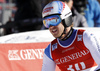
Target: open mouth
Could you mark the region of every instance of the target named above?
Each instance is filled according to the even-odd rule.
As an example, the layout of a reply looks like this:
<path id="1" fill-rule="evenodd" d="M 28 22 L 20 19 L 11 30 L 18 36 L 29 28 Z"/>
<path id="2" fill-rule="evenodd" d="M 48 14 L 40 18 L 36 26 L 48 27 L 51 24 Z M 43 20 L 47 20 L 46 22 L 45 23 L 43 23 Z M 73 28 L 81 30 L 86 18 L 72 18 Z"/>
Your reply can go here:
<path id="1" fill-rule="evenodd" d="M 53 29 L 52 32 L 52 33 L 56 33 L 57 31 L 57 29 Z"/>

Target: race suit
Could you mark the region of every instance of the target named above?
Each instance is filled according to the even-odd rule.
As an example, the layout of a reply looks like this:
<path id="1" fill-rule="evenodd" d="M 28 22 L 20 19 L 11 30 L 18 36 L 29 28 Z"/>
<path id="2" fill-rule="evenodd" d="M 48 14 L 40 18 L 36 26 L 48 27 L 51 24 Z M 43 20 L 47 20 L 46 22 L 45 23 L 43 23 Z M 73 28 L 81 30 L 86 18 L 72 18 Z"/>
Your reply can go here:
<path id="1" fill-rule="evenodd" d="M 74 29 L 71 35 L 67 40 L 63 41 L 59 40 L 58 38 L 53 40 L 48 46 L 45 50 L 44 52 L 43 61 L 42 71 L 55 71 L 56 65 L 58 66 L 61 71 L 95 71 L 99 69 L 100 69 L 100 45 L 98 41 L 100 41 L 96 38 L 97 37 L 92 34 L 94 33 L 90 33 L 87 31 L 79 29 L 79 30 Z"/>

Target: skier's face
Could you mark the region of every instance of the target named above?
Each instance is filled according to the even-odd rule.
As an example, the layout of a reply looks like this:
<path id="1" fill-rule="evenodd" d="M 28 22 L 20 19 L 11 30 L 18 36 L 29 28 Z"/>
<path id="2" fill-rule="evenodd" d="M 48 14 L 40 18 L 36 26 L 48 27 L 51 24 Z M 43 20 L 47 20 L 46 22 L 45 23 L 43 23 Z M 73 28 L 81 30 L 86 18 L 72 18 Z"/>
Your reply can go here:
<path id="1" fill-rule="evenodd" d="M 61 23 L 56 26 L 51 26 L 50 25 L 49 30 L 51 33 L 55 38 L 60 37 L 64 30 L 64 25 L 63 27 L 62 23 Z"/>
<path id="2" fill-rule="evenodd" d="M 62 39 L 67 35 L 71 28 L 71 26 L 67 27 L 66 28 L 66 32 L 65 30 L 66 34 L 63 34 L 62 36 L 63 31 L 64 33 L 64 27 L 62 23 L 62 22 L 56 26 L 51 26 L 50 25 L 49 30 L 54 37 L 57 38 L 61 36 L 62 34 L 61 40 Z"/>

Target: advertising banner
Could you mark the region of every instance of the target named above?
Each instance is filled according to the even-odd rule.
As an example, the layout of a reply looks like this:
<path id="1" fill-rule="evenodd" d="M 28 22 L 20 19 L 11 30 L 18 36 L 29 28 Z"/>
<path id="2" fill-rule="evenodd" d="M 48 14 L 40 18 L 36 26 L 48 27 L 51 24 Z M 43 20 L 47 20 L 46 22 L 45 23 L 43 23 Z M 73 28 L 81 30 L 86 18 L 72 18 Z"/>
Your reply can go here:
<path id="1" fill-rule="evenodd" d="M 42 43 L 17 43 L 13 44 L 15 43 L 11 44 L 0 44 L 0 71 L 41 71 L 42 63 L 44 48 L 47 47 L 48 43 L 49 45 L 49 42 L 46 42 Z"/>

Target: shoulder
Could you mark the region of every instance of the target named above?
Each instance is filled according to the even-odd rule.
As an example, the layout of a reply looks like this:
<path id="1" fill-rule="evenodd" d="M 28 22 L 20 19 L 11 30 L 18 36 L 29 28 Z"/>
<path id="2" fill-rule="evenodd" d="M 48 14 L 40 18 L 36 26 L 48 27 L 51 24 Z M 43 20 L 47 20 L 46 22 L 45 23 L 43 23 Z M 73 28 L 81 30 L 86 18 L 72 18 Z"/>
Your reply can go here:
<path id="1" fill-rule="evenodd" d="M 44 52 L 46 56 L 50 58 L 52 60 L 53 60 L 51 56 L 51 45 L 55 43 L 57 39 L 55 39 L 46 47 Z"/>
<path id="2" fill-rule="evenodd" d="M 98 39 L 95 34 L 92 33 L 88 31 L 84 31 L 83 36 L 83 41 L 85 45 L 88 49 L 92 49 L 90 48 L 95 47 L 99 46 Z"/>
<path id="3" fill-rule="evenodd" d="M 85 40 L 89 40 L 88 39 L 92 41 L 95 39 L 98 39 L 96 40 L 100 39 L 100 38 L 96 36 L 98 35 L 94 33 L 93 34 L 91 30 L 91 32 L 89 31 L 84 31 L 83 36 L 84 41 Z"/>
<path id="4" fill-rule="evenodd" d="M 44 54 L 51 59 L 50 53 L 50 49 L 51 45 L 49 44 L 45 49 Z"/>
<path id="5" fill-rule="evenodd" d="M 84 44 L 89 44 L 93 42 L 94 38 L 94 34 L 89 31 L 81 29 L 78 30 L 78 35 L 82 35 L 83 36 L 83 40 Z"/>
<path id="6" fill-rule="evenodd" d="M 89 38 L 94 37 L 94 34 L 89 31 L 84 31 L 83 36 L 84 39 L 88 39 Z"/>
<path id="7" fill-rule="evenodd" d="M 94 34 L 88 31 L 84 31 L 83 36 L 83 40 L 87 41 L 85 40 L 91 40 L 91 39 L 94 35 Z"/>

